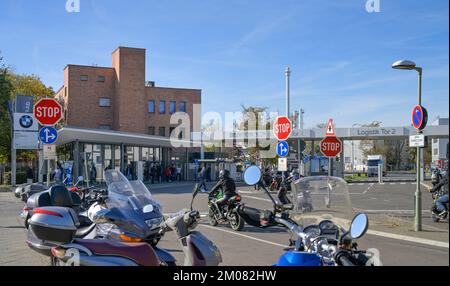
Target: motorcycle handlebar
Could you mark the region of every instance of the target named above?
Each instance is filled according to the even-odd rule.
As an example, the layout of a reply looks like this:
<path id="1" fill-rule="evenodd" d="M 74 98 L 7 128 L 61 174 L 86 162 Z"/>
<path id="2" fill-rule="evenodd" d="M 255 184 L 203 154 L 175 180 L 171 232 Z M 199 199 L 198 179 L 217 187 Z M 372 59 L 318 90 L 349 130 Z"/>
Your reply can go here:
<path id="1" fill-rule="evenodd" d="M 335 256 L 335 260 L 338 265 L 345 266 L 356 266 L 349 258 L 350 254 L 346 251 L 344 250 L 340 250 L 342 251 L 338 251 Z"/>

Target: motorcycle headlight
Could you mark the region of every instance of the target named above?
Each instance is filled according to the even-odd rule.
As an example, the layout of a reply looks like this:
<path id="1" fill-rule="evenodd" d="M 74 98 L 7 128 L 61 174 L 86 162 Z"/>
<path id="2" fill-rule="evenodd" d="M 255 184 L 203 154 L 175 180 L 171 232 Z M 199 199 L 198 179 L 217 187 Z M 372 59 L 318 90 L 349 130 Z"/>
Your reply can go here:
<path id="1" fill-rule="evenodd" d="M 163 222 L 163 218 L 161 217 L 156 218 L 150 219 L 145 221 L 147 225 L 150 229 L 153 229 L 161 226 Z"/>

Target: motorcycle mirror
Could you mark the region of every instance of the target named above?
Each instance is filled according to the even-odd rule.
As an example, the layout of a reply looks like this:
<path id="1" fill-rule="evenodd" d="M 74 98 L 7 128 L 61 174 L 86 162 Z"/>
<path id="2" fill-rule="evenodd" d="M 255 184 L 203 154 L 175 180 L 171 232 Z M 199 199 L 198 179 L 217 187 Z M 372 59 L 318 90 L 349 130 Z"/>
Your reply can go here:
<path id="1" fill-rule="evenodd" d="M 260 182 L 261 178 L 261 169 L 257 166 L 254 165 L 247 168 L 244 173 L 244 180 L 246 184 L 251 185 L 255 185 Z"/>
<path id="2" fill-rule="evenodd" d="M 369 226 L 369 222 L 368 217 L 365 213 L 360 213 L 356 215 L 352 221 L 349 232 L 352 239 L 357 239 L 363 236 L 367 231 Z"/>

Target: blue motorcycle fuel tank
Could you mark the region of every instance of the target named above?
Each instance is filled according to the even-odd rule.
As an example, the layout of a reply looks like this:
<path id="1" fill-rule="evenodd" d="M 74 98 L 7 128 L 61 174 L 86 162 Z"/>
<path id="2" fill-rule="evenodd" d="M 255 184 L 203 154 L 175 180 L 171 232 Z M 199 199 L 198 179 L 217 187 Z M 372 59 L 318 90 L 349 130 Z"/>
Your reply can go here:
<path id="1" fill-rule="evenodd" d="M 323 264 L 320 257 L 317 254 L 297 251 L 287 251 L 280 257 L 278 261 L 274 266 L 322 266 Z"/>

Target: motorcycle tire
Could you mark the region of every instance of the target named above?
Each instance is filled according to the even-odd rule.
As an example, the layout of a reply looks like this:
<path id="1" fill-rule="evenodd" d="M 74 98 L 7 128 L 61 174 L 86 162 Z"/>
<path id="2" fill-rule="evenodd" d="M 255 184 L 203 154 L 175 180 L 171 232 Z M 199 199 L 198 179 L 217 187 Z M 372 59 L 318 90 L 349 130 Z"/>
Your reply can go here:
<path id="1" fill-rule="evenodd" d="M 29 229 L 29 223 L 30 215 L 28 214 L 24 221 L 24 225 L 26 229 Z"/>
<path id="2" fill-rule="evenodd" d="M 216 218 L 215 217 L 214 211 L 210 208 L 209 210 L 208 217 L 208 221 L 211 226 L 217 226 L 218 224 L 218 222 Z"/>
<path id="3" fill-rule="evenodd" d="M 245 223 L 244 221 L 236 211 L 233 211 L 229 216 L 229 223 L 231 228 L 235 231 L 241 231 L 244 227 Z"/>

